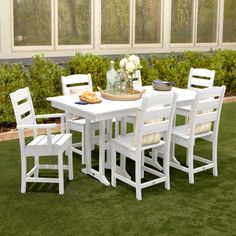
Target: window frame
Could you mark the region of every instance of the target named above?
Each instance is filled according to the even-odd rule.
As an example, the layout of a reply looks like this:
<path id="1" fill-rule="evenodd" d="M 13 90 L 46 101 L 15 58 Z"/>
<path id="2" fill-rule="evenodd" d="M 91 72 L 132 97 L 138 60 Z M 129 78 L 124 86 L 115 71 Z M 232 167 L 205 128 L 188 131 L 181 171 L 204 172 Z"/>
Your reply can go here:
<path id="1" fill-rule="evenodd" d="M 195 42 L 194 46 L 198 47 L 205 46 L 203 47 L 208 46 L 215 46 L 219 45 L 219 25 L 220 7 L 219 0 L 217 0 L 217 10 L 216 15 L 217 13 L 216 20 L 216 40 L 215 42 L 211 42 L 207 43 L 205 42 L 201 43 L 197 42 L 197 32 L 198 16 L 198 6 L 199 0 L 195 0 L 196 8 L 196 14 L 195 18 L 196 16 L 195 25 L 196 29 L 195 30 L 195 35 L 194 40 L 195 38 Z"/>
<path id="2" fill-rule="evenodd" d="M 91 3 L 91 28 L 90 32 L 91 36 L 91 43 L 89 44 L 77 44 L 63 45 L 59 45 L 59 37 L 58 28 L 59 30 L 58 23 L 58 0 L 55 0 L 55 16 L 54 14 L 55 22 L 55 28 L 54 33 L 55 31 L 55 50 L 70 50 L 83 49 L 85 50 L 94 49 L 94 20 L 95 22 L 94 13 L 95 10 L 94 3 L 95 5 L 94 1 L 96 0 L 89 0 Z"/>
<path id="3" fill-rule="evenodd" d="M 50 51 L 54 49 L 54 28 L 54 0 L 50 0 L 51 4 L 51 45 L 44 45 L 22 46 L 15 46 L 14 43 L 14 0 L 11 0 L 11 41 L 12 39 L 11 43 L 12 51 L 21 51 L 19 52 L 26 51 Z"/>
<path id="4" fill-rule="evenodd" d="M 135 43 L 135 37 L 136 15 L 136 0 L 133 0 L 133 30 L 132 34 L 133 42 L 132 40 L 133 48 L 162 48 L 163 46 L 163 35 L 164 13 L 164 0 L 160 0 L 161 7 L 160 26 L 160 43 L 149 43 L 141 44 Z"/>
<path id="5" fill-rule="evenodd" d="M 99 30 L 100 28 L 99 36 L 99 40 L 100 44 L 99 45 L 99 49 L 120 49 L 120 48 L 124 49 L 128 49 L 132 48 L 132 29 L 133 21 L 132 23 L 133 15 L 132 9 L 133 7 L 133 0 L 128 0 L 129 2 L 129 15 L 130 13 L 129 20 L 129 43 L 127 44 L 102 44 L 102 31 L 101 27 L 102 21 L 102 15 L 101 10 L 102 0 L 99 0 L 99 11 L 100 15 L 99 22 Z"/>

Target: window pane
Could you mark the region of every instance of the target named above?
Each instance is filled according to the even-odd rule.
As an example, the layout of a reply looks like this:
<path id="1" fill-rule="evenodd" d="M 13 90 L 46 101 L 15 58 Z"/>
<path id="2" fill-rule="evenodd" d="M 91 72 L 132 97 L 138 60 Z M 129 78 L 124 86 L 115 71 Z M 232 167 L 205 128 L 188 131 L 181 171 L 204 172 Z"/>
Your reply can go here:
<path id="1" fill-rule="evenodd" d="M 203 43 L 212 42 L 216 42 L 216 37 L 217 17 L 217 0 L 209 0 L 207 1 L 203 0 L 199 0 L 198 7 L 198 13 L 197 32 L 197 42 Z"/>
<path id="2" fill-rule="evenodd" d="M 87 44 L 91 44 L 91 0 L 58 0 L 58 34 L 59 40 L 58 38 L 59 45 L 66 45 Z"/>
<path id="3" fill-rule="evenodd" d="M 223 32 L 223 42 L 236 42 L 236 1 L 234 0 L 225 0 L 224 3 L 224 15 Z"/>
<path id="4" fill-rule="evenodd" d="M 192 36 L 193 18 L 192 13 L 193 15 L 193 1 L 191 0 L 172 0 L 172 8 L 171 29 L 171 43 L 192 43 Z"/>
<path id="5" fill-rule="evenodd" d="M 45 45 L 51 45 L 51 0 L 14 0 L 13 4 L 14 12 L 14 46 L 22 46 Z"/>
<path id="6" fill-rule="evenodd" d="M 129 42 L 130 22 L 129 17 L 130 5 L 129 0 L 102 0 L 101 3 L 101 43 L 104 44 L 128 44 Z"/>
<path id="7" fill-rule="evenodd" d="M 136 0 L 136 6 L 135 27 L 135 43 L 139 44 L 152 43 L 160 43 L 160 35 L 161 13 L 161 1 L 159 0 Z"/>

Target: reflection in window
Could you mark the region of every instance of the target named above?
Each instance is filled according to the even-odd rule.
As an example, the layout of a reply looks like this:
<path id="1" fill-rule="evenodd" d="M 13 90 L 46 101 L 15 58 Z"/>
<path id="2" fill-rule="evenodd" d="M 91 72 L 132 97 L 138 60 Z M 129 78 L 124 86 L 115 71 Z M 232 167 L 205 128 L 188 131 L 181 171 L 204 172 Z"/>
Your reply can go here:
<path id="1" fill-rule="evenodd" d="M 171 28 L 171 43 L 192 43 L 192 37 L 193 17 L 193 1 L 191 0 L 172 0 L 172 7 Z"/>
<path id="2" fill-rule="evenodd" d="M 224 0 L 224 15 L 223 32 L 223 42 L 236 42 L 236 4 L 235 0 Z"/>
<path id="3" fill-rule="evenodd" d="M 58 3 L 58 39 L 59 45 L 72 45 L 91 44 L 91 0 L 59 0 Z"/>
<path id="4" fill-rule="evenodd" d="M 216 42 L 216 37 L 217 17 L 217 0 L 209 0 L 207 1 L 203 0 L 199 0 L 198 7 L 198 13 L 197 32 L 197 42 L 202 43 Z"/>
<path id="5" fill-rule="evenodd" d="M 51 45 L 51 0 L 13 0 L 13 7 L 14 13 L 13 11 L 14 21 L 14 46 L 23 46 L 46 45 Z"/>
<path id="6" fill-rule="evenodd" d="M 160 43 L 161 13 L 161 0 L 136 0 L 136 5 L 135 26 L 135 43 L 139 44 L 152 43 Z"/>
<path id="7" fill-rule="evenodd" d="M 130 40 L 129 38 L 130 26 L 129 14 L 130 8 L 130 1 L 128 0 L 101 0 L 101 43 L 104 44 L 128 44 Z"/>

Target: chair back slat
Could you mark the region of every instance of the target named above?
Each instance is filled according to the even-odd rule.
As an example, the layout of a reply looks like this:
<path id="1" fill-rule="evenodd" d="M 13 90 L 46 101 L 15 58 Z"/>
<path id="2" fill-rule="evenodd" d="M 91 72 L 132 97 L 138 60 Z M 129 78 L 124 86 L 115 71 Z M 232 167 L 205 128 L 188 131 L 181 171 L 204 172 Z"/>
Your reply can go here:
<path id="1" fill-rule="evenodd" d="M 134 78 L 135 76 L 136 80 L 133 80 L 133 85 L 134 89 L 136 87 L 142 87 L 142 86 L 141 71 L 139 70 L 138 69 L 135 73 Z"/>
<path id="2" fill-rule="evenodd" d="M 27 101 L 19 105 L 18 108 L 20 114 L 24 114 L 28 112 L 30 112 L 31 108 L 31 105 L 29 101 L 27 99 Z"/>
<path id="3" fill-rule="evenodd" d="M 63 95 L 69 95 L 71 94 L 70 89 L 73 88 L 79 88 L 84 90 L 87 89 L 92 89 L 92 83 L 91 74 L 74 74 L 76 75 L 62 76 L 62 79 L 61 77 L 62 83 Z M 82 84 L 84 85 L 79 86 L 78 84 Z M 85 82 L 86 84 L 85 86 L 84 84 Z M 74 85 L 76 86 L 71 86 Z"/>
<path id="4" fill-rule="evenodd" d="M 212 87 L 214 82 L 215 72 L 214 70 L 211 70 L 199 68 L 191 68 L 190 70 L 188 82 L 188 87 L 186 88 L 194 90 L 196 89 L 195 86 L 200 87 L 206 88 L 207 87 Z"/>
<path id="5" fill-rule="evenodd" d="M 30 124 L 36 124 L 36 122 L 34 110 L 31 97 L 30 94 L 29 90 L 27 87 L 23 89 L 20 89 L 10 94 L 11 99 L 16 119 L 17 125 Z"/>
<path id="6" fill-rule="evenodd" d="M 160 107 L 154 110 L 151 110 L 147 112 L 145 112 L 144 116 L 144 120 L 147 121 L 155 119 L 158 119 L 163 120 L 161 119 L 166 118 L 170 116 L 171 111 L 170 107 L 166 107 L 160 106 Z"/>
<path id="7" fill-rule="evenodd" d="M 143 129 L 142 133 L 143 135 L 147 135 L 151 134 L 158 133 L 166 132 L 168 130 L 169 124 L 169 120 L 165 120 L 163 121 L 159 121 L 151 123 L 148 123 L 143 125 Z"/>
<path id="8" fill-rule="evenodd" d="M 137 147 L 141 148 L 143 142 L 143 138 L 149 135 L 153 135 L 162 134 L 166 139 L 167 142 L 170 138 L 170 134 L 172 126 L 173 119 L 176 103 L 177 95 L 171 92 L 170 93 L 150 95 L 143 95 L 142 105 L 137 112 L 136 118 L 135 137 Z"/>
<path id="9" fill-rule="evenodd" d="M 143 101 L 143 105 L 147 111 L 148 113 L 148 109 L 152 110 L 151 106 L 152 107 L 156 110 L 158 110 L 160 106 L 169 106 L 172 101 L 173 97 L 173 93 L 171 92 L 167 92 L 164 94 L 158 94 L 158 99 L 154 99 L 155 96 L 149 96 L 147 95 Z"/>
<path id="10" fill-rule="evenodd" d="M 219 103 L 219 99 L 210 100 L 206 99 L 207 100 L 202 100 L 199 102 L 198 111 L 200 113 L 202 113 L 204 111 L 210 110 L 218 108 Z"/>
<path id="11" fill-rule="evenodd" d="M 203 87 L 208 87 L 212 86 L 211 83 L 211 81 L 205 79 L 195 78 L 193 77 L 191 80 L 191 85 Z"/>
<path id="12" fill-rule="evenodd" d="M 198 125 L 198 129 L 199 129 L 199 125 L 204 124 L 210 123 L 210 126 L 207 126 L 210 128 L 212 122 L 214 125 L 214 132 L 218 132 L 220 114 L 224 96 L 225 92 L 225 86 L 220 86 L 222 87 L 213 87 L 202 89 L 203 90 L 197 92 L 196 97 L 192 105 L 190 114 L 189 119 L 189 133 L 194 139 L 195 129 Z M 210 130 L 206 130 L 205 132 L 209 131 Z"/>
<path id="13" fill-rule="evenodd" d="M 195 119 L 195 125 L 203 124 L 206 123 L 211 122 L 215 122 L 217 118 L 217 112 L 205 112 L 207 113 L 198 114 Z"/>

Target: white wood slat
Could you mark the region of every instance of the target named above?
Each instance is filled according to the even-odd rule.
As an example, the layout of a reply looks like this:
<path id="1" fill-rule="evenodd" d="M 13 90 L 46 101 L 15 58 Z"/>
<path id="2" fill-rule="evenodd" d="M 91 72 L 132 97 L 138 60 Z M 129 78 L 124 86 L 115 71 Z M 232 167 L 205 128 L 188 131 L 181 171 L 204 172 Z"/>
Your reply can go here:
<path id="1" fill-rule="evenodd" d="M 199 105 L 198 106 L 198 111 L 202 111 L 212 109 L 218 108 L 219 104 L 219 99 L 214 99 L 216 100 L 208 101 L 203 101 L 205 100 L 200 101 Z"/>
<path id="2" fill-rule="evenodd" d="M 56 140 L 55 138 L 55 143 L 53 138 L 52 143 L 52 144 L 58 146 L 62 146 L 70 137 L 71 139 L 71 134 L 66 134 L 62 135 L 55 135 L 57 136 L 61 136 Z"/>
<path id="3" fill-rule="evenodd" d="M 19 121 L 19 125 L 26 125 L 35 124 L 35 120 L 33 114 L 31 114 L 25 117 Z"/>
<path id="4" fill-rule="evenodd" d="M 192 78 L 191 83 L 193 85 L 199 86 L 208 87 L 210 86 L 211 82 L 210 80 L 197 78 Z"/>
<path id="5" fill-rule="evenodd" d="M 169 125 L 169 121 L 167 120 L 165 121 L 158 122 L 156 123 L 152 123 L 146 124 L 144 125 L 142 134 L 144 135 L 156 133 L 160 133 L 165 131 L 167 130 Z"/>
<path id="6" fill-rule="evenodd" d="M 195 119 L 195 125 L 199 124 L 206 123 L 214 121 L 216 121 L 217 116 L 217 112 L 211 112 L 209 113 L 205 113 L 197 115 Z"/>
<path id="7" fill-rule="evenodd" d="M 16 91 L 17 92 L 12 93 L 14 97 L 15 102 L 18 103 L 18 102 L 28 98 L 28 93 L 26 89 L 20 89 Z"/>
<path id="8" fill-rule="evenodd" d="M 27 101 L 23 103 L 18 106 L 18 111 L 20 115 L 21 113 L 21 115 L 31 111 L 31 105 L 29 101 Z"/>
<path id="9" fill-rule="evenodd" d="M 222 88 L 220 87 L 210 87 L 212 88 L 207 88 L 201 91 L 200 98 L 201 99 L 213 98 L 214 97 L 221 96 L 222 90 Z"/>
<path id="10" fill-rule="evenodd" d="M 47 137 L 46 135 L 40 135 L 32 141 L 27 145 L 27 146 L 31 147 L 29 146 L 35 146 L 40 144 L 38 143 L 46 143 Z"/>
<path id="11" fill-rule="evenodd" d="M 165 118 L 170 116 L 171 112 L 170 108 L 161 108 L 156 110 L 150 111 L 146 111 L 144 114 L 144 121 L 146 121 L 156 119 Z"/>
<path id="12" fill-rule="evenodd" d="M 206 77 L 210 77 L 216 72 L 206 69 L 200 68 L 196 68 L 192 70 L 192 75 L 195 76 Z"/>
<path id="13" fill-rule="evenodd" d="M 65 82 L 66 85 L 71 84 L 87 83 L 89 83 L 88 75 L 86 74 L 79 74 L 79 76 L 75 75 L 67 76 Z"/>

